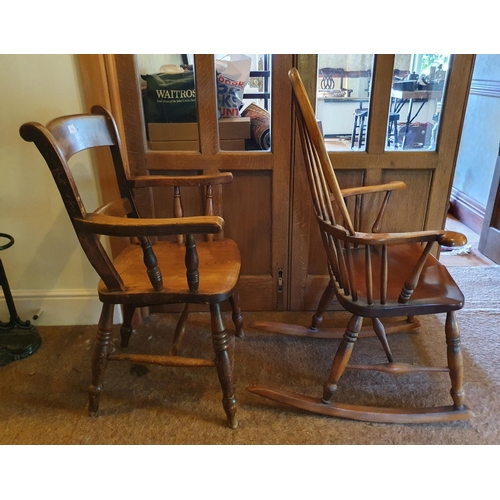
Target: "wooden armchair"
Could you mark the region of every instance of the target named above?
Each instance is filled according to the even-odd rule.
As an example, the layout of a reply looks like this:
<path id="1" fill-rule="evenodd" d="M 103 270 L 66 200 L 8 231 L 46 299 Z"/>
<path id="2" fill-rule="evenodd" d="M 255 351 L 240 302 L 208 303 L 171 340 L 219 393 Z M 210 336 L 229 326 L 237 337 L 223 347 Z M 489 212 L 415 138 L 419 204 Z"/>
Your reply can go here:
<path id="1" fill-rule="evenodd" d="M 323 295 L 310 327 L 307 331 L 302 327 L 294 329 L 287 325 L 266 323 L 255 325 L 267 331 L 312 337 L 316 336 L 322 316 L 333 297 L 352 315 L 333 360 L 330 375 L 324 386 L 322 397 L 318 399 L 288 391 L 255 385 L 247 388 L 250 392 L 309 411 L 326 415 L 369 421 L 406 423 L 466 419 L 473 417 L 473 413 L 464 405 L 463 370 L 459 331 L 454 312 L 463 307 L 464 297 L 447 270 L 430 253 L 434 243 L 449 246 L 464 245 L 467 239 L 461 234 L 443 231 L 423 231 L 403 233 L 380 233 L 380 224 L 391 190 L 405 187 L 403 183 L 341 190 L 339 186 L 300 76 L 296 69 L 291 69 L 289 76 L 293 88 L 295 108 L 312 199 L 329 266 L 330 282 Z M 362 406 L 332 402 L 338 384 L 346 368 L 360 370 L 374 370 L 394 375 L 425 371 L 440 371 L 449 373 L 451 380 L 451 395 L 454 405 L 428 408 L 386 408 Z M 445 333 L 447 349 L 447 366 L 431 367 L 400 363 L 394 359 L 387 337 L 387 328 L 381 320 L 386 318 L 407 317 L 405 323 L 413 327 L 416 323 L 414 315 L 446 313 Z M 345 202 L 345 198 L 379 191 L 387 192 L 371 232 L 361 232 L 355 228 Z M 355 342 L 361 331 L 363 318 L 370 319 L 375 333 L 382 345 L 387 362 L 368 365 L 348 365 Z M 359 217 L 359 203 L 356 203 L 355 220 Z"/>
<path id="2" fill-rule="evenodd" d="M 92 361 L 92 377 L 89 393 L 89 413 L 93 416 L 97 415 L 107 361 L 121 360 L 169 366 L 192 367 L 216 367 L 223 394 L 222 401 L 230 428 L 237 428 L 235 396 L 228 350 L 228 342 L 221 315 L 220 304 L 227 299 L 231 303 L 237 336 L 244 335 L 237 287 L 241 266 L 239 249 L 234 241 L 213 236 L 222 232 L 224 220 L 212 213 L 212 185 L 232 182 L 232 173 L 195 176 L 149 176 L 131 177 L 128 166 L 124 161 L 121 143 L 115 121 L 109 111 L 100 106 L 94 106 L 89 114 L 66 116 L 54 119 L 45 127 L 37 123 L 25 123 L 20 130 L 21 138 L 35 144 L 49 166 L 81 245 L 90 262 L 101 278 L 98 288 L 98 295 L 103 304 Z M 121 197 L 91 213 L 86 212 L 68 165 L 68 159 L 82 150 L 103 146 L 110 147 Z M 172 346 L 168 355 L 133 354 L 126 352 L 132 330 L 132 318 L 136 308 L 166 304 L 185 304 L 176 329 Z M 208 304 L 211 315 L 211 326 L 215 360 L 187 358 L 178 355 L 187 320 L 189 304 Z M 174 190 L 174 217 L 154 219 L 140 218 L 134 200 L 134 189 L 166 187 Z M 183 217 L 181 190 L 182 186 L 200 186 L 206 197 L 205 216 Z M 130 243 L 112 261 L 99 241 L 99 235 L 130 237 Z M 120 331 L 122 352 L 115 352 L 111 335 L 114 305 L 123 305 L 123 324 Z M 152 242 L 151 238 L 169 235 L 175 240 Z M 194 240 L 196 234 L 206 235 L 203 241 Z"/>

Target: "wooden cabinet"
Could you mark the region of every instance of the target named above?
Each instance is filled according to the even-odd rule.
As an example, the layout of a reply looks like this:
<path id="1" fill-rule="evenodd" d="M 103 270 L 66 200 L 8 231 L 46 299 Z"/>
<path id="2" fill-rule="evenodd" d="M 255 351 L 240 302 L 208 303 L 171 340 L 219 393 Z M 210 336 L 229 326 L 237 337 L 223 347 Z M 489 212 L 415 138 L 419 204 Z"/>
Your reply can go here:
<path id="1" fill-rule="evenodd" d="M 147 146 L 139 80 L 134 55 L 80 55 L 82 81 L 88 107 L 98 102 L 111 108 L 121 128 L 132 172 L 138 176 L 150 173 L 231 171 L 234 176 L 233 185 L 223 186 L 224 196 L 215 192 L 215 210 L 226 220 L 226 235 L 238 242 L 242 255 L 241 302 L 244 310 L 309 310 L 315 308 L 328 278 L 323 249 L 312 218 L 311 207 L 299 143 L 296 139 L 288 70 L 295 65 L 301 74 L 313 103 L 316 97 L 317 55 L 280 55 L 272 55 L 271 97 L 272 151 L 220 151 L 218 141 L 214 58 L 210 55 L 196 55 L 194 59 L 197 95 L 200 151 L 150 151 Z M 395 231 L 443 228 L 445 220 L 474 58 L 471 54 L 453 56 L 443 108 L 438 146 L 435 151 L 410 152 L 404 151 L 385 152 L 387 121 L 394 60 L 394 55 L 375 55 L 366 149 L 362 151 L 331 152 L 330 156 L 342 187 L 402 180 L 409 186 L 404 192 L 395 193 L 389 203 L 398 205 L 395 215 L 385 221 L 384 230 Z M 143 192 L 140 198 L 140 209 L 145 213 L 164 215 L 171 213 L 170 200 L 151 192 Z M 114 193 L 112 175 L 105 158 L 97 158 L 104 201 Z M 371 206 L 365 205 L 362 210 L 368 214 Z"/>

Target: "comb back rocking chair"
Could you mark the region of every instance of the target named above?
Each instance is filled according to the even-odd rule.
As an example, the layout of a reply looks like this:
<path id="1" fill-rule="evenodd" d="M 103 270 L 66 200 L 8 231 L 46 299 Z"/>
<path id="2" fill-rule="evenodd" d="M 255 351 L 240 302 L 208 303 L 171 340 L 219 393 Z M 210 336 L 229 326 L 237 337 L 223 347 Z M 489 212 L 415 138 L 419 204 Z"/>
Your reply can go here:
<path id="1" fill-rule="evenodd" d="M 344 200 L 346 194 L 361 194 L 372 191 L 368 187 L 344 191 L 340 189 L 310 103 L 298 72 L 294 67 L 288 74 L 292 85 L 298 125 L 314 209 L 328 260 L 330 282 L 324 293 L 313 321 L 313 327 L 318 323 L 333 297 L 352 315 L 333 360 L 329 377 L 324 385 L 322 398 L 315 398 L 285 390 L 259 385 L 247 387 L 248 391 L 278 402 L 315 413 L 358 420 L 380 422 L 415 423 L 469 419 L 475 415 L 464 405 L 463 370 L 459 330 L 454 312 L 463 307 L 464 297 L 447 270 L 429 253 L 434 243 L 449 246 L 459 246 L 466 243 L 465 237 L 458 233 L 443 231 L 424 231 L 401 233 L 360 232 L 355 230 Z M 410 374 L 417 371 L 437 371 L 448 372 L 451 379 L 452 406 L 417 408 L 390 408 L 361 406 L 332 402 L 337 386 L 346 368 L 361 370 L 375 370 L 390 374 Z M 391 351 L 382 319 L 407 315 L 411 324 L 413 315 L 446 313 L 445 333 L 447 348 L 447 366 L 439 367 L 419 366 L 396 362 Z M 387 356 L 387 363 L 365 365 L 348 365 L 355 342 L 360 335 L 363 318 L 369 318 Z M 314 336 L 314 331 L 287 329 L 287 325 L 265 324 L 260 329 L 310 337 Z"/>
<path id="2" fill-rule="evenodd" d="M 89 413 L 93 416 L 97 415 L 107 361 L 127 361 L 168 366 L 191 367 L 216 367 L 223 394 L 222 401 L 229 427 L 237 428 L 236 403 L 228 350 L 228 339 L 221 317 L 220 304 L 227 299 L 231 303 L 236 334 L 243 336 L 242 317 L 239 304 L 238 287 L 241 263 L 239 249 L 234 241 L 225 238 L 217 239 L 213 236 L 222 232 L 224 220 L 212 213 L 212 185 L 232 182 L 232 173 L 194 176 L 131 176 L 123 155 L 118 129 L 111 113 L 101 106 L 94 106 L 89 114 L 65 116 L 53 120 L 45 126 L 33 122 L 24 124 L 19 131 L 23 139 L 34 143 L 44 158 L 54 178 L 80 243 L 88 259 L 101 278 L 97 292 L 103 305 L 93 352 L 91 383 L 89 391 Z M 112 156 L 121 197 L 90 213 L 86 212 L 67 161 L 79 151 L 97 147 L 109 147 Z M 172 346 L 168 355 L 126 353 L 132 331 L 132 319 L 136 308 L 178 303 L 185 305 L 176 329 Z M 211 315 L 211 326 L 215 360 L 183 357 L 178 354 L 185 329 L 189 304 L 208 304 Z M 134 189 L 158 187 L 174 189 L 174 218 L 149 219 L 140 217 L 134 201 Z M 184 186 L 198 186 L 206 193 L 205 216 L 183 217 L 180 189 Z M 130 243 L 111 261 L 99 240 L 99 235 L 130 237 Z M 115 352 L 111 335 L 114 305 L 123 305 L 123 324 L 120 331 L 122 352 Z M 151 237 L 170 236 L 176 241 L 158 241 L 152 244 Z M 205 241 L 195 241 L 195 234 L 205 234 Z"/>

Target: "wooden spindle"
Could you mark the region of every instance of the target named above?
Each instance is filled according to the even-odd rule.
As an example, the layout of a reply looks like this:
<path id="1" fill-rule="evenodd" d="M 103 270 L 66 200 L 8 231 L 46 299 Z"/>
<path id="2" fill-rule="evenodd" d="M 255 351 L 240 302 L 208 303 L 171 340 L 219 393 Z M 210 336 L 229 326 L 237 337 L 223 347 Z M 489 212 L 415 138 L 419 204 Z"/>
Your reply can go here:
<path id="1" fill-rule="evenodd" d="M 357 231 L 361 231 L 361 204 L 362 198 L 360 195 L 356 195 L 355 200 L 355 209 L 354 218 L 355 230 Z"/>
<path id="2" fill-rule="evenodd" d="M 157 291 L 163 290 L 163 282 L 162 278 L 161 271 L 158 265 L 156 256 L 152 248 L 152 245 L 148 237 L 140 237 L 141 246 L 143 250 L 143 260 L 146 267 L 148 276 L 153 287 Z"/>
<path id="3" fill-rule="evenodd" d="M 381 263 L 380 289 L 380 300 L 381 304 L 385 304 L 387 299 L 387 294 L 388 272 L 387 244 L 382 246 Z"/>
<path id="4" fill-rule="evenodd" d="M 174 217 L 179 218 L 184 217 L 184 212 L 182 202 L 180 187 L 178 186 L 174 186 L 174 194 L 173 211 Z M 184 243 L 184 235 L 176 235 L 177 243 L 182 244 Z"/>
<path id="5" fill-rule="evenodd" d="M 356 287 L 353 258 L 350 244 L 347 242 L 345 242 L 345 246 L 347 261 L 347 268 L 350 285 L 351 296 L 353 301 L 356 302 L 358 299 Z"/>
<path id="6" fill-rule="evenodd" d="M 383 217 L 384 213 L 390 197 L 391 195 L 391 191 L 388 191 L 386 194 L 378 214 L 377 218 L 374 223 L 372 227 L 372 232 L 375 233 L 379 233 L 381 228 L 381 221 Z"/>
<path id="7" fill-rule="evenodd" d="M 212 185 L 208 184 L 206 188 L 205 195 L 205 215 L 208 216 L 213 216 L 214 214 L 213 199 L 213 190 Z M 205 236 L 205 240 L 208 241 L 213 241 L 215 235 L 211 234 L 206 234 Z"/>
<path id="8" fill-rule="evenodd" d="M 372 270 L 371 253 L 371 249 L 370 245 L 365 245 L 365 270 L 366 274 L 365 277 L 366 281 L 366 285 L 367 303 L 372 306 L 373 302 L 373 287 Z"/>
<path id="9" fill-rule="evenodd" d="M 189 290 L 192 292 L 197 292 L 199 285 L 199 274 L 198 267 L 199 263 L 195 240 L 193 234 L 187 234 L 186 237 L 186 252 L 185 257 L 186 273 Z"/>
<path id="10" fill-rule="evenodd" d="M 406 281 L 401 291 L 398 301 L 398 303 L 403 304 L 408 302 L 417 284 L 424 265 L 426 261 L 432 247 L 434 241 L 429 241 L 426 246 L 419 259 L 415 267 L 411 276 L 408 281 Z"/>

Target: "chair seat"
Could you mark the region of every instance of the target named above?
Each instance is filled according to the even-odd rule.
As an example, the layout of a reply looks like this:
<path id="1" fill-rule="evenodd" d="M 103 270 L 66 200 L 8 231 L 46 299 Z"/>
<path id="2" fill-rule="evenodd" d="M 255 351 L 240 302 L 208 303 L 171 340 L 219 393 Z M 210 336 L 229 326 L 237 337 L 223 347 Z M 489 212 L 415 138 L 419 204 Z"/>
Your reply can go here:
<path id="1" fill-rule="evenodd" d="M 196 243 L 199 262 L 199 288 L 197 292 L 189 292 L 184 261 L 186 252 L 185 245 L 174 242 L 159 241 L 152 246 L 162 272 L 164 288 L 159 291 L 155 291 L 149 280 L 143 260 L 143 253 L 140 245 L 131 245 L 127 247 L 114 259 L 113 263 L 125 285 L 125 291 L 109 291 L 101 280 L 98 287 L 99 297 L 102 302 L 120 304 L 130 303 L 138 306 L 188 302 L 193 303 L 218 303 L 230 297 L 237 284 L 240 272 L 240 253 L 237 245 L 233 240 L 223 239 L 210 242 L 200 241 Z"/>
<path id="2" fill-rule="evenodd" d="M 358 302 L 338 298 L 346 308 L 353 313 L 368 317 L 375 317 L 394 316 L 395 310 L 402 316 L 409 314 L 431 314 L 462 309 L 464 302 L 464 296 L 446 268 L 433 256 L 429 255 L 425 263 L 417 286 L 407 304 L 399 304 L 398 299 L 405 281 L 409 279 L 414 268 L 422 252 L 422 246 L 418 244 L 388 245 L 388 269 L 398 269 L 398 273 L 389 275 L 388 280 L 386 304 L 382 306 L 376 305 L 372 307 L 366 304 L 365 255 L 364 248 L 355 249 L 352 251 L 357 284 Z M 372 259 L 373 265 L 373 298 L 377 305 L 380 298 L 380 259 Z M 372 254 L 376 255 L 379 251 L 376 247 L 372 247 Z M 413 311 L 418 307 L 418 312 Z"/>

